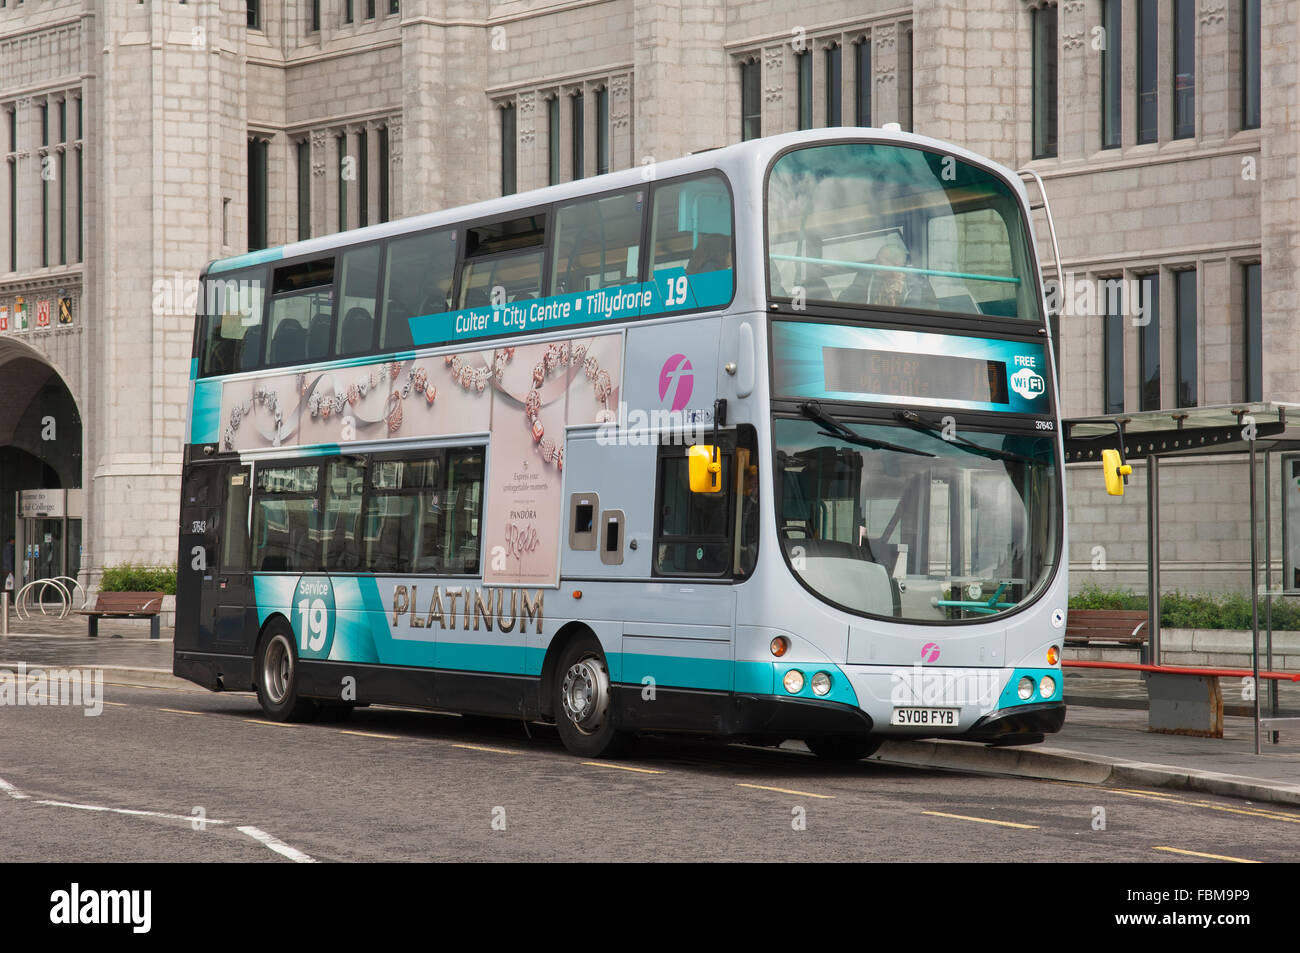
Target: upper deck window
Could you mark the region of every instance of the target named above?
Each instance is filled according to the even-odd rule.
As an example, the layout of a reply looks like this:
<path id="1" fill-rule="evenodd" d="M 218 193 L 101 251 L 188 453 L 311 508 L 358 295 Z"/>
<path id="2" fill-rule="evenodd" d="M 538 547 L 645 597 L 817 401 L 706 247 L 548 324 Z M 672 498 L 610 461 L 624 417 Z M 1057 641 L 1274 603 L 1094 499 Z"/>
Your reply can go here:
<path id="1" fill-rule="evenodd" d="M 199 344 L 200 376 L 222 375 L 253 369 L 258 366 L 262 348 L 262 314 L 265 295 L 264 269 L 259 268 L 211 276 L 204 282 L 202 306 L 203 310 L 201 339 Z"/>
<path id="2" fill-rule="evenodd" d="M 1020 205 L 1011 187 L 991 172 L 961 162 L 952 156 L 886 143 L 842 143 L 794 150 L 776 159 L 766 188 L 770 294 L 775 298 L 834 304 L 1042 320 Z"/>

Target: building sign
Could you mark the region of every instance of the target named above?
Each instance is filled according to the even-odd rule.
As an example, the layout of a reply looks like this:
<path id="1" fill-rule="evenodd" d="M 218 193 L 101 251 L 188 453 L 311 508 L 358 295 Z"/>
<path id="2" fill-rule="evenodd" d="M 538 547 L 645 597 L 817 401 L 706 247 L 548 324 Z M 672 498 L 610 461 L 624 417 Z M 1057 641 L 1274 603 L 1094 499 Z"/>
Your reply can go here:
<path id="1" fill-rule="evenodd" d="M 65 514 L 65 491 L 61 489 L 33 489 L 19 491 L 19 516 L 24 519 L 33 518 L 62 518 Z"/>
<path id="2" fill-rule="evenodd" d="M 8 305 L 0 305 L 0 332 L 7 332 L 10 328 L 10 313 Z"/>
<path id="3" fill-rule="evenodd" d="M 43 299 L 36 302 L 36 327 L 45 329 L 50 327 L 50 299 Z"/>
<path id="4" fill-rule="evenodd" d="M 70 325 L 73 323 L 72 312 L 72 299 L 69 297 L 60 297 L 58 300 L 58 323 L 61 325 Z"/>
<path id="5" fill-rule="evenodd" d="M 25 300 L 21 295 L 15 299 L 14 310 L 13 330 L 18 331 L 27 331 L 27 314 Z"/>

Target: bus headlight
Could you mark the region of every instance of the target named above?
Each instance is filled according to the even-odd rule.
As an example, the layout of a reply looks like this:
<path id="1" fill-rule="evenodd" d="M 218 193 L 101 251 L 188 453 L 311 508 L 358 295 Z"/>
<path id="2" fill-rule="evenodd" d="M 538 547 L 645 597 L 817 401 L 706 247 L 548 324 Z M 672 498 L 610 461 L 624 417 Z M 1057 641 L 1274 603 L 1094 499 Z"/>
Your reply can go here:
<path id="1" fill-rule="evenodd" d="M 1024 676 L 1019 680 L 1018 687 L 1018 695 L 1021 700 L 1027 700 L 1031 698 L 1034 692 L 1035 688 L 1034 680 L 1028 676 Z"/>
<path id="2" fill-rule="evenodd" d="M 1055 680 L 1050 676 L 1044 676 L 1039 683 L 1039 692 L 1042 698 L 1049 698 L 1055 693 L 1056 687 Z"/>
<path id="3" fill-rule="evenodd" d="M 787 671 L 783 679 L 783 684 L 787 692 L 791 694 L 797 694 L 802 691 L 804 684 L 804 677 L 802 672 L 794 669 Z"/>
<path id="4" fill-rule="evenodd" d="M 789 640 L 783 636 L 776 636 L 771 641 L 769 646 L 771 654 L 775 657 L 782 657 L 789 650 Z"/>
<path id="5" fill-rule="evenodd" d="M 824 696 L 828 694 L 831 689 L 831 678 L 829 674 L 825 672 L 818 672 L 811 678 L 811 686 L 814 693 L 819 696 Z"/>

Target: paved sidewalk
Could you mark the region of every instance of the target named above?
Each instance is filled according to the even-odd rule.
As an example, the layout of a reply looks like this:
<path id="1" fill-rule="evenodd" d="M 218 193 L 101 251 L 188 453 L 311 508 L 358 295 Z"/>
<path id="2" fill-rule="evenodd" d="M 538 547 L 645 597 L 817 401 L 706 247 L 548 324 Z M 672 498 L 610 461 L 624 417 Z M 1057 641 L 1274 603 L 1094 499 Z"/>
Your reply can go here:
<path id="1" fill-rule="evenodd" d="M 1039 745 L 1000 749 L 951 741 L 888 742 L 877 755 L 882 760 L 924 766 L 1085 782 L 1170 787 L 1300 806 L 1300 729 L 1281 733 L 1281 744 L 1264 743 L 1261 756 L 1254 755 L 1254 723 L 1243 714 L 1249 709 L 1225 687 L 1225 738 L 1209 739 L 1154 733 L 1147 729 L 1146 692 L 1141 680 L 1126 673 L 1076 676 L 1067 671 L 1065 688 L 1068 711 L 1065 728 Z M 42 623 L 11 624 L 11 635 L 0 638 L 0 669 L 12 669 L 20 660 L 30 667 L 103 667 L 108 682 L 194 688 L 193 684 L 172 677 L 172 632 L 164 628 L 162 640 L 150 640 L 147 620 L 104 620 L 99 639 L 87 638 L 84 618 Z M 1300 714 L 1300 686 L 1284 685 L 1280 694 L 1283 714 Z"/>

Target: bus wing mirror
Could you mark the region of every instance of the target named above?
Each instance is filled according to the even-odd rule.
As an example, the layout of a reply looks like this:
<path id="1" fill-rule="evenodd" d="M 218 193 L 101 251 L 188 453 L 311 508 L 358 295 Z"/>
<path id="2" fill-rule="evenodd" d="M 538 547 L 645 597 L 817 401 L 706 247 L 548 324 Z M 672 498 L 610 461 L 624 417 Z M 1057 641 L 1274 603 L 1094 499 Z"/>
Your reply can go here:
<path id="1" fill-rule="evenodd" d="M 1127 478 L 1132 472 L 1132 466 L 1122 461 L 1119 451 L 1114 449 L 1104 449 L 1102 453 L 1102 461 L 1107 493 L 1113 496 L 1123 496 Z"/>
<path id="2" fill-rule="evenodd" d="M 721 464 L 718 458 L 718 450 L 717 446 L 701 445 L 694 445 L 689 448 L 688 455 L 689 478 L 691 493 L 713 493 L 720 492 L 722 488 L 721 475 Z"/>

